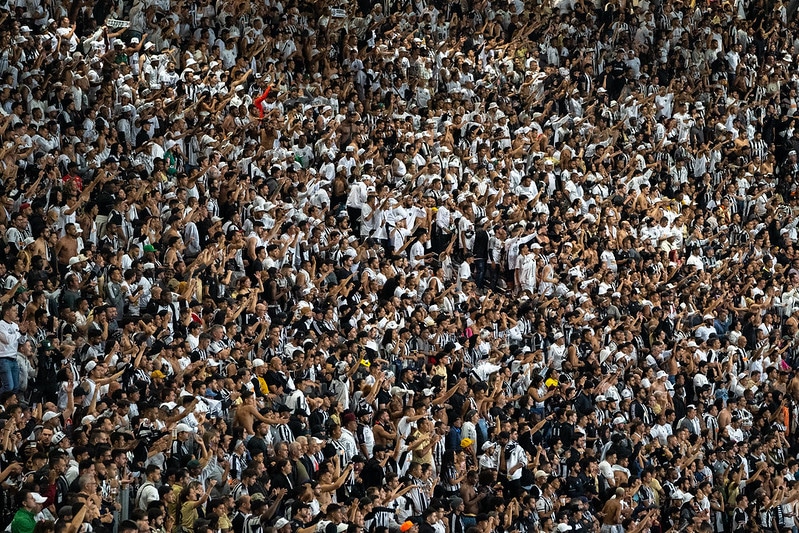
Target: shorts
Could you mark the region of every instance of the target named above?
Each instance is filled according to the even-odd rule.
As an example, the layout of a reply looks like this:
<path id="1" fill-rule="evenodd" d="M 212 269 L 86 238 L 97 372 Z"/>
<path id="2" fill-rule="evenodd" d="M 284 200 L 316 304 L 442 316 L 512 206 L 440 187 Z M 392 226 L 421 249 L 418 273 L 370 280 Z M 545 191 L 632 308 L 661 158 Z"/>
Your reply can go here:
<path id="1" fill-rule="evenodd" d="M 602 525 L 601 528 L 601 533 L 624 533 L 624 528 L 620 525 Z"/>

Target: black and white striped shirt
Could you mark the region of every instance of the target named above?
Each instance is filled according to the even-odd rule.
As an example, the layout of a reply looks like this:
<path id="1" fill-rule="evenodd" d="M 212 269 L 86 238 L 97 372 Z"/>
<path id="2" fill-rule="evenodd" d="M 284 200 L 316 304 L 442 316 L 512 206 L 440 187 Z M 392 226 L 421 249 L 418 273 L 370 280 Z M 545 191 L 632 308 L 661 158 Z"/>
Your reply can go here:
<path id="1" fill-rule="evenodd" d="M 750 154 L 752 158 L 760 156 L 761 160 L 765 160 L 768 154 L 768 144 L 762 139 L 758 140 L 754 139 L 750 141 Z"/>
<path id="2" fill-rule="evenodd" d="M 275 436 L 275 443 L 283 442 L 290 443 L 294 442 L 295 438 L 291 430 L 288 425 L 284 424 L 279 424 L 274 426 Z"/>

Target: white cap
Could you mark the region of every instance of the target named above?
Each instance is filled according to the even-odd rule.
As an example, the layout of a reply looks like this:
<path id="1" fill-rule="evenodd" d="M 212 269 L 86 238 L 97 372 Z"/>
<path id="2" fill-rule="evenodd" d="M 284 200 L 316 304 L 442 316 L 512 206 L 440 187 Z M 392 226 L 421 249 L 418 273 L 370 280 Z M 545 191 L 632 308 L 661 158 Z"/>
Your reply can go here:
<path id="1" fill-rule="evenodd" d="M 177 433 L 186 432 L 192 432 L 192 428 L 187 424 L 183 423 L 179 423 L 175 428 Z"/>
<path id="2" fill-rule="evenodd" d="M 259 366 L 264 366 L 265 363 L 263 359 L 257 358 L 252 362 L 253 368 L 261 367 Z"/>
<path id="3" fill-rule="evenodd" d="M 47 498 L 44 497 L 37 492 L 31 492 L 30 494 L 34 500 L 36 504 L 42 504 L 46 502 Z"/>
<path id="4" fill-rule="evenodd" d="M 96 361 L 92 361 L 94 360 L 90 361 L 86 364 L 85 369 L 87 373 L 92 371 L 97 365 Z"/>

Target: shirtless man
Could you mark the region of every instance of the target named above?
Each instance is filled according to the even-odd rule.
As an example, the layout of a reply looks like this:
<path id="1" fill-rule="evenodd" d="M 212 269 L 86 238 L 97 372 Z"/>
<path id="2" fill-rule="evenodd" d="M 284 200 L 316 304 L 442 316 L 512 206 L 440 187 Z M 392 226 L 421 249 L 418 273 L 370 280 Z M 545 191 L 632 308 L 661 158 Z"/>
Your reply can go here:
<path id="1" fill-rule="evenodd" d="M 463 501 L 464 505 L 463 514 L 469 517 L 475 516 L 479 511 L 479 502 L 487 496 L 489 492 L 478 493 L 476 489 L 477 481 L 477 473 L 474 469 L 468 472 L 466 479 L 462 484 L 460 490 L 460 497 Z"/>
<path id="2" fill-rule="evenodd" d="M 380 445 L 393 447 L 397 434 L 394 424 L 391 422 L 389 413 L 383 409 L 376 414 L 373 430 L 376 445 Z"/>
<path id="3" fill-rule="evenodd" d="M 795 376 L 790 382 L 788 386 L 788 393 L 791 397 L 795 399 L 799 398 L 799 376 Z"/>
<path id="4" fill-rule="evenodd" d="M 241 426 L 245 428 L 249 434 L 253 434 L 253 423 L 256 418 L 269 424 L 278 424 L 284 422 L 279 416 L 265 416 L 260 413 L 257 408 L 254 394 L 250 392 L 245 392 L 241 394 L 242 404 L 237 407 L 233 423 L 233 427 Z"/>
<path id="5" fill-rule="evenodd" d="M 69 259 L 79 254 L 78 246 L 78 232 L 75 224 L 71 223 L 68 223 L 65 228 L 66 234 L 57 241 L 55 248 L 58 263 L 62 274 L 69 268 Z"/>
<path id="6" fill-rule="evenodd" d="M 602 517 L 601 533 L 623 533 L 622 523 L 624 511 L 622 507 L 622 500 L 625 495 L 625 489 L 620 487 L 616 489 L 615 496 L 606 502 L 601 513 Z"/>
<path id="7" fill-rule="evenodd" d="M 42 257 L 48 266 L 53 266 L 50 251 L 52 230 L 48 227 L 45 227 L 33 243 L 28 249 L 30 251 L 31 257 L 38 256 Z"/>

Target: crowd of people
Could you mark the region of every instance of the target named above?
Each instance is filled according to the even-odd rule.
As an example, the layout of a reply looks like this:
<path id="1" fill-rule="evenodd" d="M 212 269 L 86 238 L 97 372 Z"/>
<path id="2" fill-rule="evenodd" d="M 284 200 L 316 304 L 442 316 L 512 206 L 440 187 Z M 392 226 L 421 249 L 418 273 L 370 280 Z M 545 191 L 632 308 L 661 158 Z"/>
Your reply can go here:
<path id="1" fill-rule="evenodd" d="M 262 0 L 17 1 L 0 4 L 0 473 L 0 526 L 13 533 L 528 533 L 799 532 L 799 248 L 799 95 L 799 30 L 794 5 L 778 0 L 394 0 L 344 3 Z"/>

